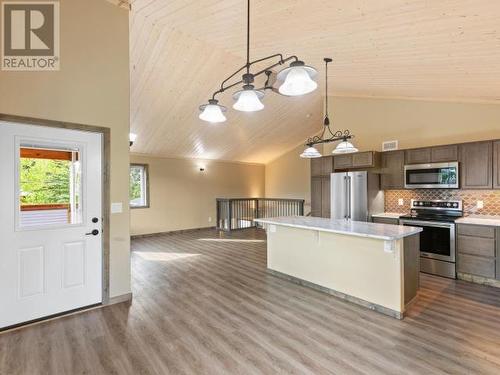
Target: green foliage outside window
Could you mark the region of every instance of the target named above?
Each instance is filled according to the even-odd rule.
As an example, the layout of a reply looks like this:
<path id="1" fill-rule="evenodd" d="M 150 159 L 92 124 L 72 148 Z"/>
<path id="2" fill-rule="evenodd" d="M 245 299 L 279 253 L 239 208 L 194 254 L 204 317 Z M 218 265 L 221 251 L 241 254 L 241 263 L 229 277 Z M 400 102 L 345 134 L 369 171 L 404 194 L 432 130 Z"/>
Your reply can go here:
<path id="1" fill-rule="evenodd" d="M 20 175 L 21 204 L 58 204 L 70 202 L 70 170 L 71 162 L 62 160 L 21 158 Z"/>
<path id="2" fill-rule="evenodd" d="M 141 198 L 141 188 L 142 172 L 143 172 L 142 168 L 135 167 L 131 167 L 130 170 L 130 201 L 136 200 Z"/>

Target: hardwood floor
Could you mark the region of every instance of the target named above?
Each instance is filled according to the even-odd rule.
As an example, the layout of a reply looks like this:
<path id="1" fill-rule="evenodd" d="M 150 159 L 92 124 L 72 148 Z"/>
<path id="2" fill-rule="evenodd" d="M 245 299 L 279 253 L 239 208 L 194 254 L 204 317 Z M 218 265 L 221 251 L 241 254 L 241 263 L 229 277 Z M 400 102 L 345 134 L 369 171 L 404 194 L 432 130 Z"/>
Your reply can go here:
<path id="1" fill-rule="evenodd" d="M 500 289 L 424 275 L 419 299 L 405 319 L 400 321 L 266 274 L 265 234 L 260 231 L 249 230 L 226 234 L 205 230 L 197 232 L 144 238 L 133 240 L 132 269 L 133 303 L 115 305 L 0 334 L 0 374 L 314 374 L 500 374 Z"/>

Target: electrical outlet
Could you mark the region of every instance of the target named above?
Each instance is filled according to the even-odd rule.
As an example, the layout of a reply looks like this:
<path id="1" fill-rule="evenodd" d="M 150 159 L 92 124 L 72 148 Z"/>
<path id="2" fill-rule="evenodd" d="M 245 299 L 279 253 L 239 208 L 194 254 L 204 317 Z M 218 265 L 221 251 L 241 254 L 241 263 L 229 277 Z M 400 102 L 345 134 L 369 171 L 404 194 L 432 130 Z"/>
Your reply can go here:
<path id="1" fill-rule="evenodd" d="M 480 200 L 478 200 L 477 203 L 477 208 L 480 209 L 484 208 L 484 201 Z"/>
<path id="2" fill-rule="evenodd" d="M 404 204 L 404 199 L 403 198 L 399 198 L 398 200 L 398 204 L 399 206 L 403 206 Z"/>
<path id="3" fill-rule="evenodd" d="M 212 217 L 208 217 L 208 222 L 211 223 L 212 221 Z"/>

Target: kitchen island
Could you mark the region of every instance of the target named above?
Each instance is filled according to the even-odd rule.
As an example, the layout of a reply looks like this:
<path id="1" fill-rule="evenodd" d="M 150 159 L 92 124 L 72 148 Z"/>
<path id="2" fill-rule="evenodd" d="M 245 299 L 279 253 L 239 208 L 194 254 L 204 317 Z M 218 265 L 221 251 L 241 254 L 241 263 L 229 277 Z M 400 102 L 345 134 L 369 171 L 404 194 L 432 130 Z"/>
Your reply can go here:
<path id="1" fill-rule="evenodd" d="M 414 227 L 312 217 L 297 216 L 256 219 L 255 221 L 264 225 L 267 231 L 267 270 L 272 274 L 303 285 L 317 289 L 396 318 L 402 319 L 408 306 L 416 298 L 419 282 L 419 233 L 423 229 Z"/>

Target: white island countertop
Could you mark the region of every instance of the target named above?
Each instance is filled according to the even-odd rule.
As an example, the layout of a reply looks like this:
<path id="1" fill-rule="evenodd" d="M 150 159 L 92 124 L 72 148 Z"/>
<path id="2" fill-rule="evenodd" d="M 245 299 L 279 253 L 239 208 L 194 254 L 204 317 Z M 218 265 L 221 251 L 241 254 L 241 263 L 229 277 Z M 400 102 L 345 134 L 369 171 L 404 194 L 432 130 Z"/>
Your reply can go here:
<path id="1" fill-rule="evenodd" d="M 354 236 L 378 239 L 388 241 L 393 241 L 416 234 L 422 231 L 422 227 L 400 226 L 366 222 L 354 221 L 342 219 L 331 219 L 314 217 L 294 216 L 288 216 L 286 217 L 279 217 L 255 219 L 256 222 L 263 224 L 278 225 L 297 228 L 313 230 Z"/>

